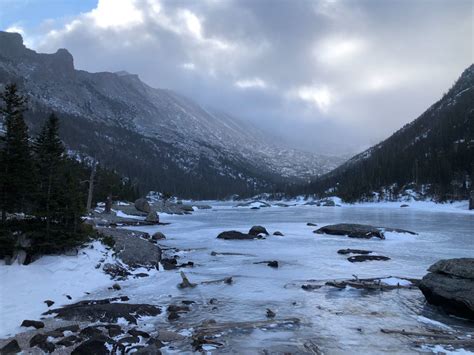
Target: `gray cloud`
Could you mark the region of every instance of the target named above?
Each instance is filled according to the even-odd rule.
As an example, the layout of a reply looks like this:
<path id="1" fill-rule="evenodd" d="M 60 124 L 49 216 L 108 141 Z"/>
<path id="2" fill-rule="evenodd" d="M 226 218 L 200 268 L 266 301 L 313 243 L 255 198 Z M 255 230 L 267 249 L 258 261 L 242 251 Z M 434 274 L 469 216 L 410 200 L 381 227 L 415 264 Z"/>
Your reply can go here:
<path id="1" fill-rule="evenodd" d="M 150 85 L 179 91 L 205 105 L 215 107 L 252 122 L 294 145 L 309 150 L 336 153 L 359 150 L 382 139 L 418 115 L 445 92 L 459 75 L 473 60 L 473 29 L 472 0 L 446 1 L 437 0 L 427 1 L 363 1 L 217 0 L 186 1 L 144 0 L 100 0 L 96 9 L 64 22 L 49 21 L 41 26 L 40 36 L 35 36 L 34 46 L 36 50 L 51 52 L 60 47 L 68 48 L 74 56 L 77 68 L 93 71 L 116 71 L 124 69 L 137 74 Z"/>

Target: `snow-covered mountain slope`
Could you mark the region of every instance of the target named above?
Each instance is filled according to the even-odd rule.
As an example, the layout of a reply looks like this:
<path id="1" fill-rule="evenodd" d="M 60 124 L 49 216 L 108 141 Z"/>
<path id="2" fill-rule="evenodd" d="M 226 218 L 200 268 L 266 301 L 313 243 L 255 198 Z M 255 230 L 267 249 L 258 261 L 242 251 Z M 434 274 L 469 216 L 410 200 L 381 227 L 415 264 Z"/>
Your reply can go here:
<path id="1" fill-rule="evenodd" d="M 145 142 L 157 155 L 164 156 L 184 174 L 201 175 L 198 171 L 204 163 L 208 166 L 206 175 L 224 176 L 245 181 L 249 184 L 267 186 L 279 181 L 304 181 L 333 169 L 342 162 L 341 158 L 316 155 L 283 147 L 276 143 L 278 140 L 227 114 L 203 108 L 191 100 L 171 91 L 152 88 L 141 81 L 138 76 L 123 72 L 111 73 L 107 72 L 93 73 L 74 69 L 73 58 L 67 50 L 59 49 L 55 54 L 40 54 L 26 48 L 19 34 L 0 32 L 0 83 L 17 82 L 21 90 L 27 92 L 30 98 L 30 106 L 37 112 L 55 111 L 61 116 L 76 120 L 75 125 L 87 121 L 103 128 L 94 133 L 104 142 L 124 139 L 112 135 L 103 127 L 112 127 L 136 134 L 135 138 Z M 75 146 L 66 136 L 65 141 L 73 149 L 96 155 L 85 147 Z"/>

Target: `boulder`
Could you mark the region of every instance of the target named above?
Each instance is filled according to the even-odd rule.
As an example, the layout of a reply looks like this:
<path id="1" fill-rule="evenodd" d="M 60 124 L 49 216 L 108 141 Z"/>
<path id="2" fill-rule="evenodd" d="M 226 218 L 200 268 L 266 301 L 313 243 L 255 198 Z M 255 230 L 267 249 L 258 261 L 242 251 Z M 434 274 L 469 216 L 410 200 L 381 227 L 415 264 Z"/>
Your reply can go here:
<path id="1" fill-rule="evenodd" d="M 348 258 L 347 260 L 351 262 L 355 262 L 374 261 L 385 261 L 390 260 L 390 258 L 385 256 L 375 255 L 356 255 Z"/>
<path id="2" fill-rule="evenodd" d="M 305 225 L 310 226 L 317 226 L 317 224 L 310 222 L 309 222 Z"/>
<path id="3" fill-rule="evenodd" d="M 231 240 L 245 240 L 258 239 L 262 238 L 261 236 L 257 235 L 253 235 L 242 233 L 238 231 L 224 231 L 217 236 L 218 239 Z"/>
<path id="4" fill-rule="evenodd" d="M 106 355 L 110 354 L 109 347 L 115 343 L 112 339 L 103 336 L 101 337 L 93 338 L 86 341 L 81 344 L 72 351 L 70 355 Z"/>
<path id="5" fill-rule="evenodd" d="M 283 233 L 279 231 L 276 231 L 272 234 L 275 236 L 284 236 L 284 234 Z"/>
<path id="6" fill-rule="evenodd" d="M 146 222 L 150 223 L 154 223 L 158 224 L 159 222 L 159 216 L 157 212 L 155 211 L 150 211 L 147 216 L 145 220 Z"/>
<path id="7" fill-rule="evenodd" d="M 383 231 L 378 228 L 369 225 L 355 224 L 337 224 L 333 225 L 329 225 L 321 228 L 313 232 L 319 234 L 340 235 L 347 236 L 351 238 L 362 238 L 369 239 L 375 237 L 382 239 L 386 239 L 385 238 Z"/>
<path id="8" fill-rule="evenodd" d="M 360 238 L 369 239 L 375 237 L 381 239 L 385 239 L 384 232 L 409 233 L 408 234 L 416 235 L 417 233 L 410 231 L 402 229 L 397 228 L 379 227 L 369 225 L 359 224 L 352 224 L 342 223 L 340 224 L 328 225 L 318 229 L 314 231 L 314 233 L 321 234 L 338 235 L 347 236 L 351 238 Z"/>
<path id="9" fill-rule="evenodd" d="M 43 352 L 50 353 L 54 351 L 55 349 L 55 345 L 51 342 L 48 341 L 48 336 L 44 334 L 35 334 L 30 340 L 29 344 L 31 348 L 36 347 L 40 348 Z"/>
<path id="10" fill-rule="evenodd" d="M 152 236 L 152 238 L 151 239 L 155 241 L 162 240 L 166 239 L 166 236 L 161 232 L 155 232 Z"/>
<path id="11" fill-rule="evenodd" d="M 248 233 L 250 235 L 257 236 L 260 234 L 262 234 L 269 235 L 269 234 L 265 227 L 256 225 L 258 226 L 252 226 Z"/>
<path id="12" fill-rule="evenodd" d="M 140 198 L 136 200 L 134 204 L 135 207 L 138 211 L 147 213 L 151 212 L 151 208 L 149 202 L 144 198 Z"/>
<path id="13" fill-rule="evenodd" d="M 423 277 L 419 285 L 420 289 L 429 303 L 439 307 L 448 313 L 464 318 L 474 320 L 474 258 L 458 258 L 456 259 L 449 259 L 441 260 L 434 264 L 428 269 L 429 273 Z"/>
<path id="14" fill-rule="evenodd" d="M 103 335 L 102 331 L 96 327 L 92 326 L 87 326 L 89 327 L 86 327 L 80 331 L 80 336 L 82 336 L 86 338 L 90 338 L 99 336 Z"/>
<path id="15" fill-rule="evenodd" d="M 133 267 L 138 267 L 142 266 L 149 267 L 156 267 L 161 259 L 161 250 L 158 246 L 153 244 L 146 240 L 142 239 L 130 234 L 121 234 L 114 236 L 115 243 L 113 248 L 118 257 L 127 265 Z"/>
<path id="16" fill-rule="evenodd" d="M 49 307 L 51 307 L 55 302 L 51 300 L 45 300 L 44 303 Z"/>
<path id="17" fill-rule="evenodd" d="M 351 249 L 349 248 L 347 249 L 342 249 L 337 251 L 338 254 L 346 255 L 349 254 L 356 254 L 365 255 L 370 254 L 373 252 L 371 251 L 355 249 Z"/>
<path id="18" fill-rule="evenodd" d="M 0 349 L 0 354 L 16 354 L 21 352 L 22 351 L 16 339 L 11 340 L 11 341 L 1 348 Z"/>
<path id="19" fill-rule="evenodd" d="M 36 329 L 44 328 L 44 323 L 40 321 L 28 320 L 24 320 L 21 325 L 23 327 L 33 327 Z"/>
<path id="20" fill-rule="evenodd" d="M 71 335 L 66 337 L 65 337 L 56 343 L 56 345 L 67 347 L 73 346 L 73 345 L 78 343 L 82 341 L 84 339 L 75 335 Z"/>

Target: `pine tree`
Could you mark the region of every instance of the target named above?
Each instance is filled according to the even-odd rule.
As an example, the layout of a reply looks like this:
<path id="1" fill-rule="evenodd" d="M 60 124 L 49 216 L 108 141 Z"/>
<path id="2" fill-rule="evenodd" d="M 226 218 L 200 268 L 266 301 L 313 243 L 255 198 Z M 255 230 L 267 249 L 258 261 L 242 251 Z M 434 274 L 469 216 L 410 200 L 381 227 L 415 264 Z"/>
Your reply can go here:
<path id="1" fill-rule="evenodd" d="M 59 121 L 55 114 L 51 114 L 48 119 L 36 140 L 34 147 L 37 173 L 38 177 L 38 184 L 36 198 L 36 216 L 42 218 L 46 221 L 46 237 L 49 238 L 51 223 L 53 220 L 57 220 L 60 207 L 60 203 L 62 188 L 61 188 L 64 159 L 65 149 L 59 137 Z"/>
<path id="2" fill-rule="evenodd" d="M 5 222 L 7 212 L 26 212 L 27 198 L 33 185 L 31 170 L 32 166 L 31 153 L 28 135 L 28 128 L 24 120 L 23 113 L 26 108 L 27 98 L 19 94 L 15 84 L 10 84 L 5 87 L 4 92 L 0 94 L 0 98 L 3 100 L 4 104 L 0 109 L 0 113 L 3 119 L 4 124 L 5 134 L 1 141 L 0 161 L 1 165 L 0 186 L 0 206 L 2 214 L 2 222 Z"/>

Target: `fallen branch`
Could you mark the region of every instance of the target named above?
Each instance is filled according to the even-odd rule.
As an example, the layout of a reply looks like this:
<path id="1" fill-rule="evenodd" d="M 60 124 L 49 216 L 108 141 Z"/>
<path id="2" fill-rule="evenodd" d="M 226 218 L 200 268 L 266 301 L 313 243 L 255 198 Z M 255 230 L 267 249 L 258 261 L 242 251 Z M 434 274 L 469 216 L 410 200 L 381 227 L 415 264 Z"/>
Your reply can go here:
<path id="1" fill-rule="evenodd" d="M 229 285 L 233 283 L 233 278 L 231 277 L 224 277 L 226 278 L 218 279 L 219 280 L 202 281 L 201 284 L 214 284 L 224 282 L 222 283 L 229 284 Z"/>
<path id="2" fill-rule="evenodd" d="M 452 340 L 458 339 L 455 335 L 451 334 L 443 333 L 425 332 L 409 331 L 403 329 L 399 330 L 395 329 L 387 329 L 383 328 L 382 327 L 381 332 L 387 334 L 398 334 L 408 336 L 429 337 L 433 338 L 437 338 L 454 339 Z"/>
<path id="3" fill-rule="evenodd" d="M 179 285 L 178 283 L 178 288 L 182 288 L 180 289 L 187 288 L 193 288 L 197 286 L 197 284 L 193 283 L 190 282 L 184 273 L 184 272 L 181 271 L 180 274 L 182 278 L 182 281 Z"/>

